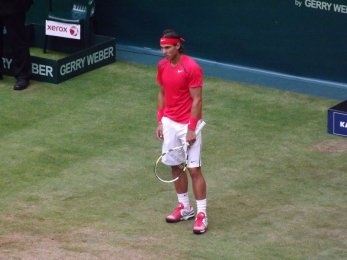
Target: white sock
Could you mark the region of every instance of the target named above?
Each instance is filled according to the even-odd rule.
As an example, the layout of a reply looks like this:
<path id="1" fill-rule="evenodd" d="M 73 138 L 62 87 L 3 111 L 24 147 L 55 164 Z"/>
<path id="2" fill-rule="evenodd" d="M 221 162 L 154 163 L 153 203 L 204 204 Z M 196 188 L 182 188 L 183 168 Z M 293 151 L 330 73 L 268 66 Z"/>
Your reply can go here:
<path id="1" fill-rule="evenodd" d="M 207 201 L 207 199 L 202 199 L 204 200 L 196 200 L 197 208 L 197 213 L 202 212 L 206 215 Z"/>
<path id="2" fill-rule="evenodd" d="M 184 193 L 180 194 L 177 194 L 178 201 L 184 205 L 184 209 L 185 207 L 186 209 L 190 207 L 189 198 L 188 193 Z"/>

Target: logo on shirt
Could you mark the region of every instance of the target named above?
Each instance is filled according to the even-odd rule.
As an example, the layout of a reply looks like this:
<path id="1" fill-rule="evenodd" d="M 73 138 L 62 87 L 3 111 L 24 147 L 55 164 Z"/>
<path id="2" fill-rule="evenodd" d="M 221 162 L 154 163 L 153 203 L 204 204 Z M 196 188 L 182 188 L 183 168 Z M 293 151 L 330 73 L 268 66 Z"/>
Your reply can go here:
<path id="1" fill-rule="evenodd" d="M 177 70 L 178 73 L 180 73 L 184 72 L 184 70 Z"/>

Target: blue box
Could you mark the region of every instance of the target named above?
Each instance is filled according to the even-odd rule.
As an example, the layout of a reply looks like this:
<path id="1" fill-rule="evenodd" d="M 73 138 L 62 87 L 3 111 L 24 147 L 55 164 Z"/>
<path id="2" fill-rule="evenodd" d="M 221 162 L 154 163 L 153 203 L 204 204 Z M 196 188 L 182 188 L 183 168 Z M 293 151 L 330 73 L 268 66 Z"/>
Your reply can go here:
<path id="1" fill-rule="evenodd" d="M 328 110 L 328 133 L 330 134 L 342 136 L 347 137 L 347 100 L 343 102 L 336 105 Z"/>

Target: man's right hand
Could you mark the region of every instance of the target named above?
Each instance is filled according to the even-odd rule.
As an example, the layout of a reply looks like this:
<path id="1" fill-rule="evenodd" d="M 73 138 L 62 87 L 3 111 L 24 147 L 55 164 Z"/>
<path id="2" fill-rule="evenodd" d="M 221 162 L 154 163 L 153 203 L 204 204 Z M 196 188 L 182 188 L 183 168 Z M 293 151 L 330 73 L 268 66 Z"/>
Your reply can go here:
<path id="1" fill-rule="evenodd" d="M 163 127 L 162 123 L 158 123 L 158 125 L 156 129 L 156 138 L 160 141 L 164 140 L 163 139 Z"/>

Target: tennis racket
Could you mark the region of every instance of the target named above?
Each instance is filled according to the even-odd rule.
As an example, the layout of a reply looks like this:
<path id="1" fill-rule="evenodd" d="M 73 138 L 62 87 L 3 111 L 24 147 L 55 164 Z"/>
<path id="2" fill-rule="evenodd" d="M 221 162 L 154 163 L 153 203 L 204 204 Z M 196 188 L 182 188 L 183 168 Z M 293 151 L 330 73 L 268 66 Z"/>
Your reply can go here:
<path id="1" fill-rule="evenodd" d="M 187 149 L 189 149 L 189 145 L 185 143 L 185 144 L 170 149 L 159 156 L 155 163 L 154 170 L 155 175 L 157 179 L 165 183 L 171 183 L 177 181 L 185 172 L 187 168 L 188 156 Z M 195 131 L 196 135 L 200 134 L 199 133 L 206 124 L 203 120 L 198 126 Z M 178 166 L 174 168 L 174 173 L 172 173 L 172 166 Z"/>

